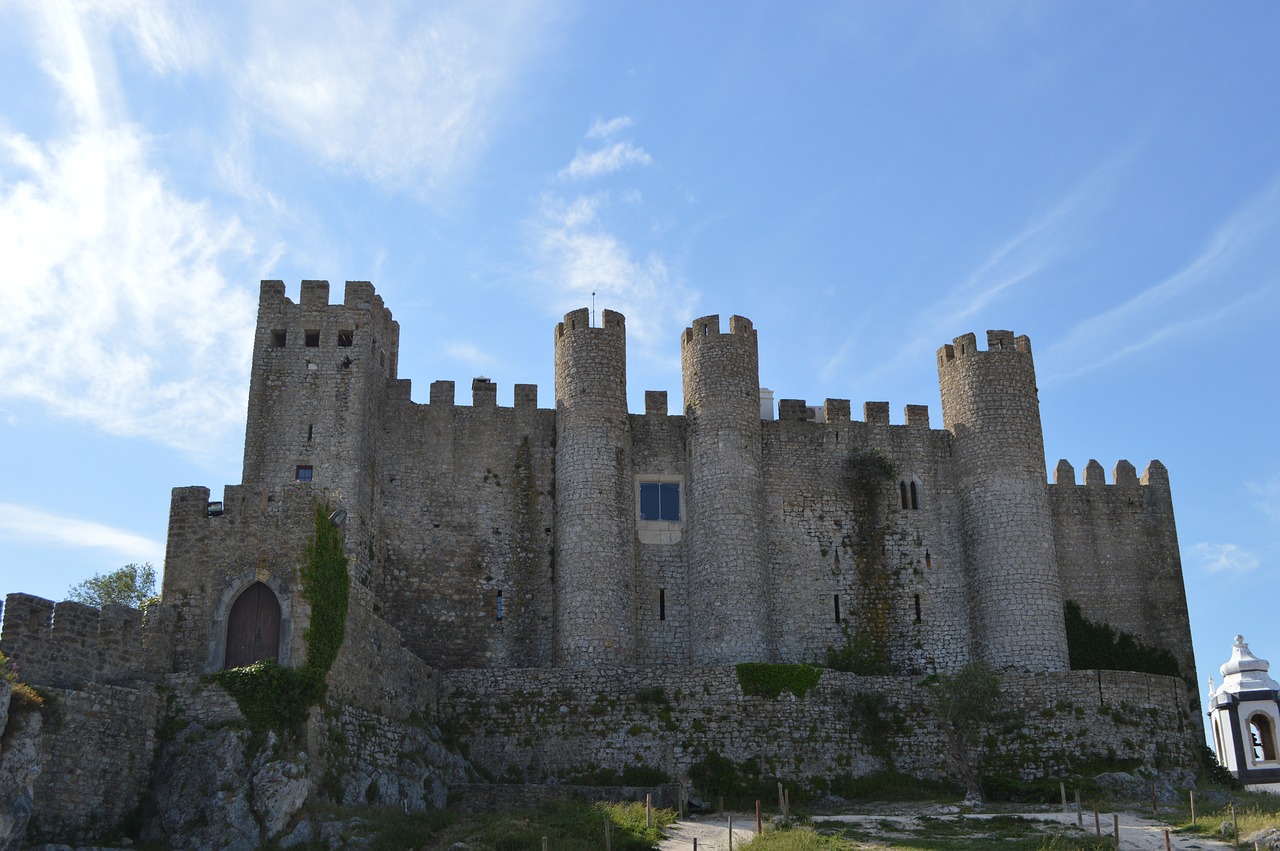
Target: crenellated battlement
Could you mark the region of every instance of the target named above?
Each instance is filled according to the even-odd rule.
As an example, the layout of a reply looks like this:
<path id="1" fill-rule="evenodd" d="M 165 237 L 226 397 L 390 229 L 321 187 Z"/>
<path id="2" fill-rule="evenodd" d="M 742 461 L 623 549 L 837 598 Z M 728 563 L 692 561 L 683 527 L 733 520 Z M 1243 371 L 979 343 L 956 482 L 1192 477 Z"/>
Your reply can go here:
<path id="1" fill-rule="evenodd" d="M 24 680 L 39 685 L 61 686 L 86 682 L 113 682 L 134 679 L 154 679 L 169 671 L 171 666 L 174 619 L 172 610 L 160 603 L 143 610 L 112 604 L 97 608 L 70 601 L 56 602 L 27 594 L 13 593 L 5 598 L 0 626 L 0 649 L 18 663 Z"/>
<path id="2" fill-rule="evenodd" d="M 301 282 L 298 303 L 288 298 L 284 281 L 264 279 L 261 283 L 256 348 L 267 354 L 281 350 L 313 349 L 318 351 L 333 350 L 350 350 L 342 367 L 347 369 L 358 351 L 368 351 L 390 378 L 395 378 L 398 356 L 399 326 L 369 281 L 346 281 L 343 302 L 330 304 L 330 283 L 326 280 L 305 280 Z"/>
<path id="3" fill-rule="evenodd" d="M 807 422 L 811 423 L 844 424 L 860 422 L 870 425 L 890 426 L 890 403 L 881 401 L 863 402 L 862 421 L 852 419 L 851 404 L 849 400 L 827 398 L 821 406 L 809 405 L 805 399 L 781 399 L 778 404 L 778 421 L 783 422 Z M 904 409 L 904 422 L 893 426 L 929 430 L 929 410 L 927 405 L 906 405 Z"/>
<path id="4" fill-rule="evenodd" d="M 563 321 L 557 324 L 555 330 L 555 338 L 557 345 L 563 337 L 580 332 L 590 332 L 601 335 L 610 336 L 617 334 L 625 335 L 625 318 L 623 314 L 607 309 L 601 310 L 601 326 L 595 326 L 591 324 L 591 309 L 583 307 L 565 314 Z"/>
<path id="5" fill-rule="evenodd" d="M 740 315 L 730 316 L 728 334 L 721 334 L 719 314 L 701 317 L 692 321 L 682 334 L 682 345 L 686 345 L 700 338 L 724 337 L 725 336 L 747 338 L 754 341 L 756 333 L 752 321 Z"/>
<path id="6" fill-rule="evenodd" d="M 1005 330 L 987 330 L 987 349 L 981 350 L 978 346 L 976 334 L 971 332 L 955 338 L 952 343 L 944 345 L 937 350 L 938 365 L 940 369 L 951 362 L 971 357 L 975 355 L 987 355 L 1001 353 L 1014 353 L 1031 355 L 1031 345 L 1028 335 L 1015 336 L 1013 332 Z"/>
<path id="7" fill-rule="evenodd" d="M 1128 460 L 1119 459 L 1113 468 L 1109 483 L 1103 467 L 1096 459 L 1090 459 L 1084 469 L 1083 482 L 1078 481 L 1074 467 L 1065 459 L 1061 459 L 1055 466 L 1051 487 L 1068 488 L 1098 488 L 1103 487 L 1126 488 L 1155 485 L 1167 489 L 1169 484 L 1167 470 L 1159 460 L 1151 460 L 1140 478 L 1137 474 L 1136 469 Z"/>

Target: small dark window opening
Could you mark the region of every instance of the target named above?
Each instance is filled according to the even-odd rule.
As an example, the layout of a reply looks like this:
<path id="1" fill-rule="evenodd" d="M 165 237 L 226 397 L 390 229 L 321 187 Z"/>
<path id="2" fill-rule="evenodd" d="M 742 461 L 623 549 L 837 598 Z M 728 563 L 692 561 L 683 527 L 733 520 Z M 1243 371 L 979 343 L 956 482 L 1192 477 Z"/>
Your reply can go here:
<path id="1" fill-rule="evenodd" d="M 660 621 L 666 621 L 666 616 L 665 589 L 659 589 L 659 617 Z"/>
<path id="2" fill-rule="evenodd" d="M 313 479 L 313 467 L 309 465 L 300 465 L 296 467 L 296 480 L 300 482 L 311 482 Z"/>
<path id="3" fill-rule="evenodd" d="M 910 508 L 916 511 L 919 507 L 917 487 L 916 483 L 913 481 L 909 483 L 910 499 Z"/>
<path id="4" fill-rule="evenodd" d="M 841 623 L 842 618 L 841 613 L 840 598 L 840 594 L 834 594 L 833 598 L 835 621 L 837 623 Z"/>
<path id="5" fill-rule="evenodd" d="M 929 550 L 926 550 L 925 557 L 925 565 L 926 569 L 931 568 L 931 555 Z"/>
<path id="6" fill-rule="evenodd" d="M 502 621 L 504 615 L 503 592 L 500 590 L 496 592 L 496 602 L 495 613 L 497 621 Z"/>
<path id="7" fill-rule="evenodd" d="M 317 330 L 309 330 L 305 332 L 305 347 L 319 347 L 320 343 L 320 332 Z"/>
<path id="8" fill-rule="evenodd" d="M 337 343 L 339 347 L 351 347 L 353 344 L 353 331 L 339 331 L 337 337 Z"/>
<path id="9" fill-rule="evenodd" d="M 309 424 L 307 432 L 307 441 L 310 442 L 313 440 L 313 424 Z"/>
<path id="10" fill-rule="evenodd" d="M 275 330 L 271 332 L 272 336 L 272 343 L 273 347 L 282 348 L 286 346 L 287 338 L 287 332 L 284 330 Z"/>
<path id="11" fill-rule="evenodd" d="M 1267 716 L 1260 713 L 1250 718 L 1249 722 L 1253 752 L 1255 762 L 1276 760 L 1276 744 L 1271 722 Z"/>
<path id="12" fill-rule="evenodd" d="M 919 594 L 915 594 L 914 597 L 915 621 L 916 624 L 920 624 L 922 620 L 921 602 Z"/>
<path id="13" fill-rule="evenodd" d="M 900 500 L 902 509 L 908 509 L 909 505 L 907 486 L 904 481 L 900 481 Z"/>

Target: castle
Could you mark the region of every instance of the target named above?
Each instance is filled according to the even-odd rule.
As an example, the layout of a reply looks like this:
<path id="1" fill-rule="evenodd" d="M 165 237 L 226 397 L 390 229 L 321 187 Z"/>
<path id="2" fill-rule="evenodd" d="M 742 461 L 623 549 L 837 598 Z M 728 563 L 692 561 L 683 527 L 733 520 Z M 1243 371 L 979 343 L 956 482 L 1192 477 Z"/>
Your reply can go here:
<path id="1" fill-rule="evenodd" d="M 394 741 L 410 716 L 446 721 L 467 742 L 471 761 L 497 779 L 556 781 L 586 766 L 651 765 L 675 777 L 708 752 L 757 761 L 775 773 L 862 774 L 885 765 L 884 753 L 846 708 L 852 693 L 874 694 L 885 712 L 920 716 L 919 678 L 981 661 L 1006 674 L 1008 701 L 1043 708 L 1034 747 L 999 741 L 986 746 L 1028 777 L 1061 768 L 1067 752 L 1193 765 L 1199 724 L 1195 695 L 1176 679 L 1152 674 L 1071 670 L 1063 604 L 1074 601 L 1086 618 L 1170 654 L 1188 675 L 1194 664 L 1168 476 L 1157 460 L 1142 473 L 1120 460 L 1109 483 L 1096 460 L 1086 465 L 1082 485 L 1064 460 L 1048 484 L 1031 342 L 1004 330 L 959 337 L 937 350 L 943 428 L 932 428 L 928 407 L 908 404 L 902 424 L 892 424 L 887 402 L 868 402 L 856 421 L 847 400 L 773 402 L 760 388 L 756 328 L 742 316 L 696 318 L 681 335 L 684 415 L 669 415 L 666 391 L 646 391 L 644 413 L 628 411 L 625 318 L 605 309 L 597 326 L 586 308 L 569 313 L 554 329 L 555 407 L 539 407 L 536 386 L 515 385 L 512 408 L 497 406 L 495 384 L 476 378 L 470 405 L 457 404 L 453 381 L 432 382 L 427 403 L 412 401 L 410 380 L 397 377 L 399 326 L 369 282 L 347 282 L 342 304 L 331 304 L 328 281 L 304 281 L 296 304 L 279 281 L 263 281 L 254 344 L 242 481 L 214 501 L 205 486 L 173 490 L 161 605 L 142 615 L 9 595 L 0 646 L 39 682 L 74 691 L 96 682 L 141 691 L 161 681 L 185 696 L 149 711 L 202 719 L 235 716 L 234 706 L 195 676 L 271 657 L 290 667 L 305 662 L 309 605 L 299 592 L 298 566 L 317 500 L 340 513 L 351 578 L 351 605 L 344 647 L 328 680 L 328 724 L 347 740 L 339 789 L 437 806 L 443 793 L 403 785 L 391 756 L 360 743 L 372 717 Z M 790 706 L 749 695 L 732 677 L 737 662 L 810 663 L 834 657 L 851 663 Z M 937 760 L 911 750 L 933 734 L 904 722 L 896 730 L 899 769 L 936 775 Z M 668 717 L 657 723 L 639 690 L 662 693 Z M 132 786 L 155 785 L 140 751 Z M 316 744 L 316 760 L 338 759 Z"/>

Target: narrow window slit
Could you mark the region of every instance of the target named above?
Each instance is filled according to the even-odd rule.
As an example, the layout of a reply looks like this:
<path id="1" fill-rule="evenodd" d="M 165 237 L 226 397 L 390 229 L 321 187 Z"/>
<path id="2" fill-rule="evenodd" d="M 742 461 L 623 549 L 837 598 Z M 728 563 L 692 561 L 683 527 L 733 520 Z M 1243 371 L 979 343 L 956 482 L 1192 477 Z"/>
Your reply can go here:
<path id="1" fill-rule="evenodd" d="M 496 593 L 495 619 L 499 622 L 503 620 L 504 612 L 503 592 L 499 589 Z"/>
<path id="2" fill-rule="evenodd" d="M 835 620 L 836 623 L 841 623 L 842 621 L 840 601 L 840 596 L 838 593 L 833 595 L 833 600 Z"/>
<path id="3" fill-rule="evenodd" d="M 920 624 L 922 620 L 921 602 L 919 594 L 915 594 L 914 597 L 915 621 L 916 624 Z"/>
<path id="4" fill-rule="evenodd" d="M 926 569 L 931 568 L 932 565 L 930 552 L 927 548 L 924 556 Z"/>
<path id="5" fill-rule="evenodd" d="M 910 508 L 916 511 L 919 507 L 917 487 L 916 483 L 912 481 L 909 486 L 910 496 Z"/>
<path id="6" fill-rule="evenodd" d="M 900 501 L 902 509 L 906 510 L 909 506 L 909 503 L 907 487 L 905 481 L 900 481 L 899 485 L 900 495 Z"/>
<path id="7" fill-rule="evenodd" d="M 659 621 L 666 621 L 666 612 L 665 589 L 659 589 Z"/>
<path id="8" fill-rule="evenodd" d="M 307 441 L 310 442 L 313 440 L 313 424 L 309 424 L 307 432 Z"/>

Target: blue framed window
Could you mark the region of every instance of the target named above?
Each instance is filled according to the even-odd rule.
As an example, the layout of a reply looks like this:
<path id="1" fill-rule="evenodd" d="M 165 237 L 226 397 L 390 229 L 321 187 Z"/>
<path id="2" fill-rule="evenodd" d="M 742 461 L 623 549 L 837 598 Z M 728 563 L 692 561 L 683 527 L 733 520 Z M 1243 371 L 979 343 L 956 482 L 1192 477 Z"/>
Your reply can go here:
<path id="1" fill-rule="evenodd" d="M 300 465 L 296 467 L 296 480 L 300 482 L 311 482 L 313 477 L 313 467 L 308 465 L 304 466 Z"/>
<path id="2" fill-rule="evenodd" d="M 640 521 L 656 521 L 679 522 L 681 518 L 680 487 L 679 483 L 659 482 L 641 482 L 639 486 L 640 490 Z"/>

